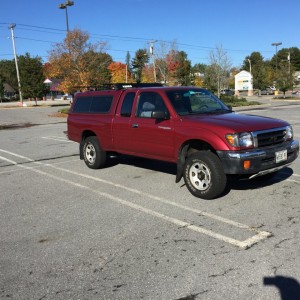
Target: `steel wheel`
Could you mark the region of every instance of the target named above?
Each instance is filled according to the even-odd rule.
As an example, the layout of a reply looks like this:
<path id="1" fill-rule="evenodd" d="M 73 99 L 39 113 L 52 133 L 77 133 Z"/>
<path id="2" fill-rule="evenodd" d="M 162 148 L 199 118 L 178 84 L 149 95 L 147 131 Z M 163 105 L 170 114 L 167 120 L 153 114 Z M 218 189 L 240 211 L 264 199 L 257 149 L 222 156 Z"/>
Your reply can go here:
<path id="1" fill-rule="evenodd" d="M 207 166 L 202 163 L 198 162 L 196 162 L 190 167 L 189 174 L 190 180 L 193 186 L 197 189 L 202 191 L 207 189 L 211 183 L 211 173 Z"/>
<path id="2" fill-rule="evenodd" d="M 93 165 L 95 163 L 96 157 L 96 151 L 94 147 L 90 142 L 89 145 L 88 143 L 85 149 L 85 155 L 86 159 L 89 163 L 89 164 Z"/>
<path id="3" fill-rule="evenodd" d="M 85 162 L 88 167 L 92 169 L 96 169 L 104 167 L 106 162 L 106 153 L 100 146 L 98 140 L 96 136 L 90 136 L 85 139 L 83 147 L 83 157 Z"/>

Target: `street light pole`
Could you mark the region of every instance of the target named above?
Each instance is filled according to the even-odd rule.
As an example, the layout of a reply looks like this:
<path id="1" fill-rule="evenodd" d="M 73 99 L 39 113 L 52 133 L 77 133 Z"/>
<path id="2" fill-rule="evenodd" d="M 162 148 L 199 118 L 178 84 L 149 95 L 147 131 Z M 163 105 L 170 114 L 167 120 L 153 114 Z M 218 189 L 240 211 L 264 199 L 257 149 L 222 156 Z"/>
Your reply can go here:
<path id="1" fill-rule="evenodd" d="M 276 75 L 277 73 L 277 47 L 280 45 L 282 45 L 282 42 L 274 42 L 276 43 L 272 43 L 271 45 L 276 47 Z"/>
<path id="2" fill-rule="evenodd" d="M 23 106 L 23 100 L 21 88 L 20 76 L 19 74 L 18 61 L 16 53 L 15 41 L 14 32 L 14 27 L 17 25 L 15 24 L 11 24 L 9 28 L 11 30 L 12 40 L 14 55 L 15 62 L 17 75 L 18 87 L 19 91 L 19 95 L 22 106 Z"/>
<path id="3" fill-rule="evenodd" d="M 68 12 L 67 8 L 68 6 L 72 6 L 74 5 L 74 1 L 70 1 L 68 0 L 64 3 L 59 5 L 60 10 L 61 9 L 65 9 L 66 13 L 66 19 L 67 33 L 69 33 L 69 29 L 68 16 Z"/>
<path id="4" fill-rule="evenodd" d="M 250 75 L 250 80 L 248 86 L 248 96 L 253 96 L 253 80 L 252 71 L 251 60 L 249 59 L 247 59 L 249 63 Z"/>
<path id="5" fill-rule="evenodd" d="M 250 74 L 252 74 L 251 61 L 250 59 L 247 59 L 249 63 Z"/>

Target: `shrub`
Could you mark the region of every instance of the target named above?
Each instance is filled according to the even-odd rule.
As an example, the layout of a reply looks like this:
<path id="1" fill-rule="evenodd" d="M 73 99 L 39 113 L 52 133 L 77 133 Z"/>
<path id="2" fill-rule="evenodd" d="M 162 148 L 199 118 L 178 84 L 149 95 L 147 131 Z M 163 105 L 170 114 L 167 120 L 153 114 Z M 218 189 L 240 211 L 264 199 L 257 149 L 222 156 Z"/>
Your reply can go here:
<path id="1" fill-rule="evenodd" d="M 247 99 L 242 97 L 243 98 L 234 97 L 236 96 L 221 95 L 220 98 L 225 104 L 230 106 L 233 107 L 242 106 L 259 105 L 260 103 L 256 101 L 252 101 L 248 102 Z"/>

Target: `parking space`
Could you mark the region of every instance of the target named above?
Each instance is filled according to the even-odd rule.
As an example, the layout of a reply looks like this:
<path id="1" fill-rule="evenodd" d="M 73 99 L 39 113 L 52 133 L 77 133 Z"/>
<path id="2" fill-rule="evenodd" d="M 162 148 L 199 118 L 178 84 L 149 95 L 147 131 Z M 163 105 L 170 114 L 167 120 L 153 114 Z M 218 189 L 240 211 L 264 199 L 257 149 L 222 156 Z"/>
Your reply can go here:
<path id="1" fill-rule="evenodd" d="M 300 166 L 299 161 L 284 169 L 272 181 L 233 181 L 223 197 L 210 201 L 198 199 L 189 194 L 182 181 L 176 185 L 174 165 L 129 157 L 113 158 L 108 168 L 100 170 L 88 169 L 78 155 L 78 145 L 67 140 L 65 123 L 57 123 L 10 130 L 1 130 L 0 137 L 1 220 L 0 249 L 0 297 L 51 299 L 223 299 L 281 299 L 280 293 L 291 291 L 298 292 L 300 276 L 299 221 Z M 296 137 L 300 134 L 300 119 L 295 109 L 261 109 L 258 114 L 276 116 L 287 119 L 293 124 Z M 280 285 L 283 279 L 286 285 L 283 289 Z"/>

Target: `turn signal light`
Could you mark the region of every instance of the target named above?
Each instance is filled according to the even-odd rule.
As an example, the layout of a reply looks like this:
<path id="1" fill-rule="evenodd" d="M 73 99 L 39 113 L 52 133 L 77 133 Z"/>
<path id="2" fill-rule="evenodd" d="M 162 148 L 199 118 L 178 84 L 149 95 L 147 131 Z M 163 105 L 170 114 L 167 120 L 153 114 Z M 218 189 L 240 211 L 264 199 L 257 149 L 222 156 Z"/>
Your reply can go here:
<path id="1" fill-rule="evenodd" d="M 245 170 L 248 170 L 249 169 L 251 164 L 250 165 L 250 160 L 246 160 L 243 162 L 243 166 Z"/>

